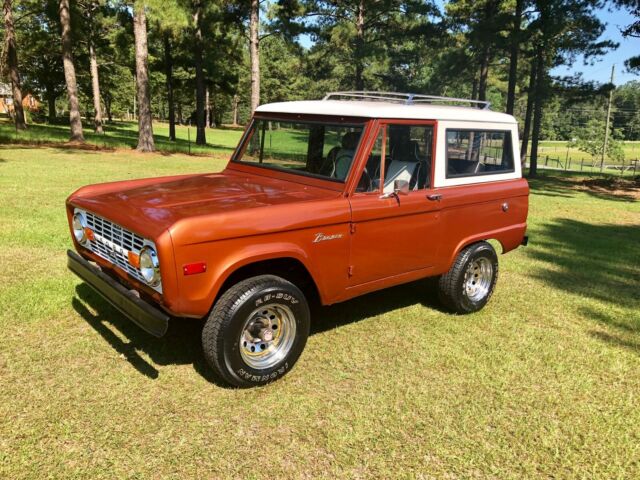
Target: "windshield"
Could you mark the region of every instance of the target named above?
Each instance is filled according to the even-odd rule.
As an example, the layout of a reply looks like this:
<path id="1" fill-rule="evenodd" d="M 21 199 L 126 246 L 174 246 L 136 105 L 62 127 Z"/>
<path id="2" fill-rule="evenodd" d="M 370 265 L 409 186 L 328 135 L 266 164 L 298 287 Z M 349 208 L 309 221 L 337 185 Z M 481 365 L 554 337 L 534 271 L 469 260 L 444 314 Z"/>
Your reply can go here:
<path id="1" fill-rule="evenodd" d="M 335 181 L 344 182 L 348 174 L 363 131 L 363 124 L 351 125 L 311 122 L 258 119 L 254 122 L 234 160 L 236 162 L 328 179 Z"/>

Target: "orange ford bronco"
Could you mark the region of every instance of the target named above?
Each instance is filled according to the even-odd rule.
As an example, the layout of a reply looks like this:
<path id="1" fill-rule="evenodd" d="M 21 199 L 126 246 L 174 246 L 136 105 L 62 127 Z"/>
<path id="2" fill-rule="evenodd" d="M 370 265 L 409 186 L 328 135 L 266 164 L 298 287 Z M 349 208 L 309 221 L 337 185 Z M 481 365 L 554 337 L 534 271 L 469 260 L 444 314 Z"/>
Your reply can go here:
<path id="1" fill-rule="evenodd" d="M 135 180 L 85 186 L 67 199 L 67 214 L 76 252 L 68 251 L 68 267 L 139 326 L 157 337 L 165 334 L 170 319 L 207 318 L 202 334 L 203 354 L 216 375 L 227 384 L 243 387 L 265 384 L 288 373 L 302 353 L 310 329 L 310 301 L 330 305 L 376 290 L 427 277 L 439 276 L 439 294 L 446 308 L 461 314 L 480 310 L 492 296 L 498 273 L 498 258 L 488 239 L 497 240 L 505 253 L 525 243 L 529 188 L 518 160 L 518 125 L 512 116 L 491 111 L 481 102 L 419 95 L 364 92 L 337 92 L 322 100 L 278 103 L 260 106 L 223 172 Z"/>

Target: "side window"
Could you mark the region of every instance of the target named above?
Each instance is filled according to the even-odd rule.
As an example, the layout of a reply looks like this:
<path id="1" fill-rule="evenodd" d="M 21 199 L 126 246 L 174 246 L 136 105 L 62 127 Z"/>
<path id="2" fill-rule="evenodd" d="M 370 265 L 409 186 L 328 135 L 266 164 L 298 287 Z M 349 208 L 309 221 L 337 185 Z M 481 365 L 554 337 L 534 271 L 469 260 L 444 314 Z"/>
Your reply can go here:
<path id="1" fill-rule="evenodd" d="M 447 158 L 446 174 L 447 178 L 506 173 L 514 170 L 514 163 L 511 139 L 511 133 L 506 131 L 456 130 L 447 130 L 446 138 Z"/>
<path id="2" fill-rule="evenodd" d="M 359 192 L 381 191 L 385 193 L 393 192 L 395 180 L 403 180 L 409 183 L 410 190 L 417 190 L 430 188 L 434 136 L 434 127 L 430 125 L 406 125 L 394 124 L 381 128 L 368 160 L 367 164 L 357 188 Z M 385 162 L 381 162 L 383 154 Z M 385 172 L 380 172 L 383 167 Z"/>
<path id="3" fill-rule="evenodd" d="M 383 192 L 388 193 L 393 192 L 395 180 L 403 180 L 409 182 L 409 190 L 418 190 L 425 189 L 430 187 L 434 132 L 434 127 L 430 125 L 390 125 L 389 130 L 390 160 L 386 162 Z"/>

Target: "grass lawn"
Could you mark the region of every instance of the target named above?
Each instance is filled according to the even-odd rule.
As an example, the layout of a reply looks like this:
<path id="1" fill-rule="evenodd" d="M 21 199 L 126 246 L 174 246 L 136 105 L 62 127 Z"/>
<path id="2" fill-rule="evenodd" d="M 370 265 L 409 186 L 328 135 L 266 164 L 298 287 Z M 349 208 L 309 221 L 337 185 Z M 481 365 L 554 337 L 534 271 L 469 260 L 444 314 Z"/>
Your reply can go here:
<path id="1" fill-rule="evenodd" d="M 143 155 L 127 152 L 90 152 L 67 149 L 2 146 L 0 158 L 0 478 L 499 478 L 640 478 L 640 203 L 638 189 L 629 183 L 583 182 L 570 177 L 545 177 L 532 183 L 529 236 L 532 243 L 501 258 L 501 272 L 494 298 L 482 312 L 462 317 L 441 311 L 431 282 L 422 280 L 318 311 L 307 347 L 296 368 L 280 382 L 256 390 L 228 390 L 210 382 L 200 348 L 200 321 L 174 321 L 166 337 L 155 340 L 131 324 L 65 270 L 65 250 L 71 245 L 62 202 L 72 190 L 87 183 L 182 172 L 201 172 L 222 169 L 225 160 L 179 155 Z"/>
<path id="2" fill-rule="evenodd" d="M 584 160 L 586 166 L 588 161 L 591 166 L 594 161 L 590 155 L 575 148 L 567 148 L 568 142 L 562 141 L 541 141 L 539 148 L 539 154 L 543 160 L 548 155 L 550 159 L 554 159 L 559 158 L 562 163 L 566 162 L 567 154 L 571 158 L 572 164 Z M 632 160 L 640 159 L 640 141 L 628 141 L 623 143 L 624 159 L 624 163 L 627 164 Z M 618 163 L 608 159 L 604 162 L 608 164 Z M 597 159 L 596 162 L 599 166 L 600 159 Z"/>
<path id="3" fill-rule="evenodd" d="M 181 125 L 176 126 L 176 141 L 171 143 L 168 139 L 169 128 L 168 123 L 154 122 L 153 126 L 156 148 L 161 152 L 202 154 L 219 153 L 231 153 L 238 143 L 242 133 L 243 128 L 206 129 L 207 146 L 200 146 L 195 144 L 196 132 L 195 127 L 189 127 Z M 0 120 L 0 143 L 39 144 L 49 144 L 64 143 L 69 140 L 69 127 L 64 125 L 34 124 L 29 125 L 26 131 L 16 132 L 14 124 L 5 118 Z M 84 133 L 87 144 L 109 149 L 133 149 L 137 144 L 137 122 L 116 122 L 104 126 L 105 131 L 103 135 L 96 134 L 85 124 Z"/>

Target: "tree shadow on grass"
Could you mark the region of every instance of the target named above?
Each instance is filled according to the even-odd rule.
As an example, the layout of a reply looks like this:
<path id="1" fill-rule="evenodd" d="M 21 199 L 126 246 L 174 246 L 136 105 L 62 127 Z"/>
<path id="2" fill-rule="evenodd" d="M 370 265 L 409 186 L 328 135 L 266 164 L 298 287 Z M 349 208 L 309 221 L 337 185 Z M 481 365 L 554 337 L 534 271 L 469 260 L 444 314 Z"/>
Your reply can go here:
<path id="1" fill-rule="evenodd" d="M 579 311 L 584 317 L 619 333 L 620 337 L 600 332 L 594 333 L 595 337 L 612 344 L 617 342 L 625 348 L 640 344 L 640 257 L 640 249 L 637 244 L 640 237 L 640 225 L 591 224 L 571 219 L 558 219 L 543 226 L 542 231 L 537 234 L 535 240 L 527 251 L 528 255 L 549 265 L 549 268 L 540 269 L 532 275 L 556 289 L 586 298 L 597 299 L 605 305 L 601 308 L 586 305 Z"/>
<path id="2" fill-rule="evenodd" d="M 543 175 L 528 180 L 533 194 L 538 195 L 554 197 L 563 197 L 567 198 L 574 197 L 576 193 L 583 192 L 598 199 L 609 200 L 624 202 L 637 201 L 640 195 L 640 181 L 636 178 L 631 177 L 623 178 L 612 176 L 589 178 L 584 178 L 584 176 L 573 176 L 568 175 Z"/>
<path id="3" fill-rule="evenodd" d="M 226 387 L 211 372 L 202 353 L 201 336 L 204 321 L 195 319 L 171 319 L 167 334 L 161 338 L 155 338 L 138 327 L 126 318 L 90 287 L 83 283 L 76 287 L 76 295 L 72 300 L 72 307 L 88 324 L 141 374 L 151 379 L 157 379 L 159 375 L 158 366 L 192 364 L 195 370 L 207 380 L 221 387 Z M 358 322 L 377 315 L 416 304 L 422 304 L 432 308 L 441 309 L 437 297 L 434 280 L 427 279 L 372 293 L 347 302 L 328 307 L 313 307 L 311 335 L 319 333 L 345 325 Z M 144 351 L 150 362 L 139 353 Z"/>

